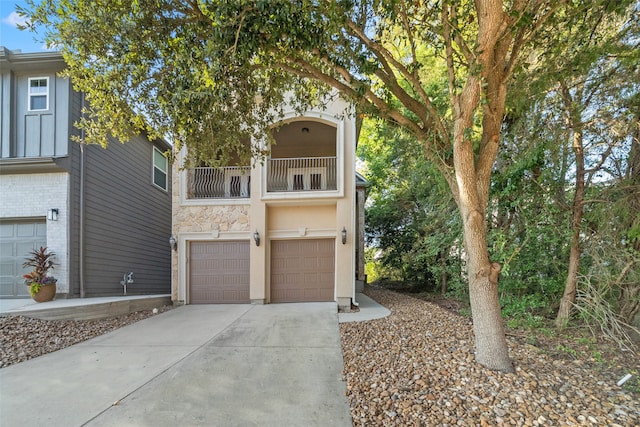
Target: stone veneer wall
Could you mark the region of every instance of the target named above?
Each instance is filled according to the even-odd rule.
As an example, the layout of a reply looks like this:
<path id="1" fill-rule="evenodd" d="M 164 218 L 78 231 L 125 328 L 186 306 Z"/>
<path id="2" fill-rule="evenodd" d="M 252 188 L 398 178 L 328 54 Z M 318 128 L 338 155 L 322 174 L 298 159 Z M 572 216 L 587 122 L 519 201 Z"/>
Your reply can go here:
<path id="1" fill-rule="evenodd" d="M 202 206 L 179 206 L 173 210 L 173 233 L 179 234 L 185 232 L 210 232 L 215 230 L 222 232 L 249 231 L 249 205 L 224 205 L 208 206 L 204 205 Z"/>

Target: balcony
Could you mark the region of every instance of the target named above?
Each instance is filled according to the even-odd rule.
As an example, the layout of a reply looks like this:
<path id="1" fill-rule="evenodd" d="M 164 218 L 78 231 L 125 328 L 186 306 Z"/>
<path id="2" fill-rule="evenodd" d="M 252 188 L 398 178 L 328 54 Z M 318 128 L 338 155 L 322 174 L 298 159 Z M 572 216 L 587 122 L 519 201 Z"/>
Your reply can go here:
<path id="1" fill-rule="evenodd" d="M 267 159 L 267 192 L 289 192 L 310 191 L 337 190 L 337 185 L 336 172 L 337 172 L 335 155 L 328 157 L 313 157 L 283 158 Z"/>
<path id="2" fill-rule="evenodd" d="M 187 171 L 187 199 L 238 199 L 250 197 L 250 182 L 251 166 L 233 166 L 216 168 L 210 167 L 196 167 Z"/>

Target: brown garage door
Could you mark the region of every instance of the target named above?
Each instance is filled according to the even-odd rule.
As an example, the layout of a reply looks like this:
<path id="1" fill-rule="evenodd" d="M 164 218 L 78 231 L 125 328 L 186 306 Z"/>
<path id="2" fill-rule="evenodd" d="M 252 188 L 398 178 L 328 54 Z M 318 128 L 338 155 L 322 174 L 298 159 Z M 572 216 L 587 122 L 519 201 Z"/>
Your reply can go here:
<path id="1" fill-rule="evenodd" d="M 249 288 L 249 241 L 225 241 L 223 242 L 190 242 L 190 303 L 195 304 L 230 303 L 250 303 Z"/>
<path id="2" fill-rule="evenodd" d="M 334 301 L 334 292 L 335 270 L 334 263 L 335 239 L 315 239 L 313 240 L 288 240 L 271 242 L 271 302 L 305 302 Z"/>

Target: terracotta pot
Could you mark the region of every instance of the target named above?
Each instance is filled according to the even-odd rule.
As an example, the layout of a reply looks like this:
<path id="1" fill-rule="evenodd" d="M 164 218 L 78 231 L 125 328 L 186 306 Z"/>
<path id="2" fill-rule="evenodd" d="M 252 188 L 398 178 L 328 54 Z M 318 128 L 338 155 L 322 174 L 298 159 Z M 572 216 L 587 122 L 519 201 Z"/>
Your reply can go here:
<path id="1" fill-rule="evenodd" d="M 42 286 L 38 292 L 34 295 L 32 297 L 33 300 L 39 303 L 43 302 L 47 302 L 53 300 L 56 294 L 56 287 L 55 283 L 50 285 L 46 285 Z"/>

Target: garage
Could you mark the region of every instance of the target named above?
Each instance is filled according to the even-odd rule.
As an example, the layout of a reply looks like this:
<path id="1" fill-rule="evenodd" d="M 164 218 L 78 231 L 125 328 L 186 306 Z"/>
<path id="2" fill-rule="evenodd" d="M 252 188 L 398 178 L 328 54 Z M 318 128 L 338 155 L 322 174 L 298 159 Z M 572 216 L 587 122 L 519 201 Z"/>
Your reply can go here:
<path id="1" fill-rule="evenodd" d="M 271 241 L 271 287 L 270 298 L 271 302 L 313 302 L 334 301 L 335 267 L 335 239 L 300 239 L 298 240 Z"/>
<path id="2" fill-rule="evenodd" d="M 190 279 L 189 283 L 190 299 L 190 304 L 250 303 L 249 290 L 250 286 L 249 241 L 208 242 L 191 242 L 189 253 Z"/>
<path id="3" fill-rule="evenodd" d="M 27 221 L 0 221 L 0 297 L 29 297 L 29 291 L 22 278 L 23 270 L 22 264 L 31 251 L 42 246 L 46 246 L 46 224 L 44 220 L 38 221 L 29 220 Z"/>

